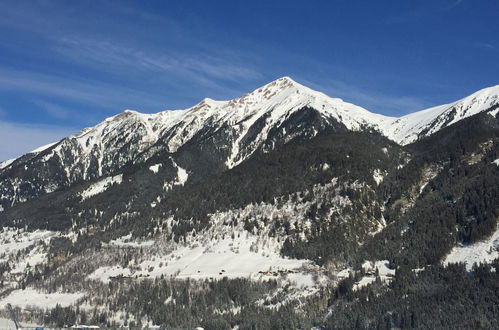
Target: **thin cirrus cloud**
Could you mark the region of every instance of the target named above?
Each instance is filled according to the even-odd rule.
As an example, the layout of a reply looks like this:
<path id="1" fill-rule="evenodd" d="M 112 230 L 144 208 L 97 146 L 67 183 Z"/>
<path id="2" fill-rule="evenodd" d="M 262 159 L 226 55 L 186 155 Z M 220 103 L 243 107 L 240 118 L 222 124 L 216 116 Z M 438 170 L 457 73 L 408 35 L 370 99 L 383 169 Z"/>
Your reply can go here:
<path id="1" fill-rule="evenodd" d="M 452 3 L 445 7 L 444 8 L 443 10 L 450 10 L 458 6 L 462 3 L 463 3 L 464 0 L 454 0 Z"/>
<path id="2" fill-rule="evenodd" d="M 151 95 L 144 92 L 112 85 L 107 83 L 92 81 L 86 81 L 82 79 L 67 78 L 51 74 L 46 74 L 37 72 L 6 69 L 0 69 L 0 91 L 29 92 L 44 95 L 50 95 L 60 97 L 69 100 L 73 100 L 103 106 L 111 106 L 116 105 L 116 100 L 141 100 L 146 104 L 158 104 L 159 100 L 155 101 Z"/>
<path id="3" fill-rule="evenodd" d="M 428 6 L 421 3 L 420 7 L 411 8 L 411 10 L 401 14 L 387 18 L 385 22 L 387 24 L 404 24 L 406 23 L 422 21 L 432 16 L 440 14 L 443 12 L 449 12 L 463 4 L 464 0 L 450 0 L 445 4 L 441 4 L 437 2 L 432 3 Z"/>
<path id="4" fill-rule="evenodd" d="M 0 141 L 9 141 L 9 143 L 0 143 L 0 161 L 18 157 L 21 151 L 25 153 L 47 144 L 56 142 L 65 137 L 75 133 L 75 129 L 64 127 L 48 125 L 35 125 L 14 123 L 10 122 L 0 121 Z"/>
<path id="5" fill-rule="evenodd" d="M 71 111 L 71 110 L 66 107 L 62 106 L 58 104 L 39 99 L 37 99 L 33 101 L 35 105 L 42 109 L 49 115 L 54 118 L 59 119 L 66 119 L 73 115 L 74 115 Z"/>
<path id="6" fill-rule="evenodd" d="M 66 37 L 55 41 L 54 51 L 62 55 L 69 61 L 91 67 L 100 70 L 113 72 L 121 76 L 126 72 L 133 72 L 163 74 L 173 75 L 189 79 L 204 86 L 212 88 L 226 89 L 227 87 L 220 84 L 218 80 L 248 80 L 261 78 L 262 74 L 248 65 L 242 64 L 245 56 L 234 52 L 222 51 L 218 49 L 206 49 L 198 51 L 181 51 L 171 52 L 148 49 L 144 51 L 144 47 L 138 47 L 128 46 L 102 40 L 84 38 Z"/>
<path id="7" fill-rule="evenodd" d="M 493 51 L 497 50 L 497 48 L 493 43 L 485 42 L 476 42 L 471 45 L 477 48 Z"/>

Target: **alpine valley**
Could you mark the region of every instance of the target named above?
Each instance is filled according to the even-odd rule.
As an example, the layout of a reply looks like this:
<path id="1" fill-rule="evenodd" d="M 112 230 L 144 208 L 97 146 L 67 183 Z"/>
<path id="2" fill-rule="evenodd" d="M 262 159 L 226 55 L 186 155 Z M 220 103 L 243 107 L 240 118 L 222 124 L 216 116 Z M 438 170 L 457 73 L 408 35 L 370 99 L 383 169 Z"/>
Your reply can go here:
<path id="1" fill-rule="evenodd" d="M 190 109 L 145 114 L 128 110 L 76 134 L 0 165 L 0 309 L 12 304 L 23 322 L 58 327 L 88 324 L 104 327 L 214 329 L 304 329 L 495 328 L 499 323 L 499 96 L 499 86 L 483 89 L 458 101 L 396 118 L 383 116 L 303 86 L 286 76 L 231 101 L 205 99 Z"/>

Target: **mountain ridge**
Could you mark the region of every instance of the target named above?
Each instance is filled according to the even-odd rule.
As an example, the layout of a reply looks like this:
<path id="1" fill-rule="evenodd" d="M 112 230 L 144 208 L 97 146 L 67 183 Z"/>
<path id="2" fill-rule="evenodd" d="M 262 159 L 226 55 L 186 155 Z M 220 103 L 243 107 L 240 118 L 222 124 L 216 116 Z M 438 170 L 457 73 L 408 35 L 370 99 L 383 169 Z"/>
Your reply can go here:
<path id="1" fill-rule="evenodd" d="M 453 103 L 431 108 L 398 118 L 376 114 L 358 106 L 313 90 L 287 77 L 282 77 L 238 98 L 226 101 L 218 101 L 206 98 L 194 106 L 185 110 L 167 110 L 152 114 L 145 114 L 132 110 L 128 110 L 106 119 L 95 126 L 87 128 L 54 144 L 41 147 L 16 159 L 0 163 L 0 206 L 5 209 L 17 203 L 81 182 L 118 174 L 121 169 L 128 164 L 144 164 L 150 159 L 168 157 L 172 160 L 170 165 L 172 172 L 182 167 L 191 181 L 235 167 L 259 152 L 268 152 L 295 139 L 311 138 L 326 130 L 341 131 L 375 130 L 401 145 L 410 143 L 475 114 L 486 111 L 495 116 L 499 100 L 499 85 L 484 89 Z M 175 180 L 164 185 L 174 184 Z"/>
<path id="2" fill-rule="evenodd" d="M 344 101 L 340 98 L 335 98 L 309 88 L 295 81 L 288 76 L 284 76 L 237 98 L 229 100 L 214 100 L 207 97 L 192 107 L 184 109 L 166 110 L 155 113 L 149 114 L 129 109 L 108 118 L 94 126 L 85 128 L 71 136 L 66 138 L 80 139 L 104 126 L 109 126 L 106 131 L 116 126 L 117 121 L 132 117 L 138 121 L 146 130 L 143 143 L 158 141 L 161 134 L 184 121 L 193 126 L 196 117 L 201 120 L 214 119 L 218 121 L 230 119 L 229 124 L 235 124 L 247 119 L 247 116 L 256 114 L 254 104 L 261 107 L 260 115 L 273 109 L 261 105 L 263 101 L 270 100 L 279 105 L 284 100 L 295 97 L 295 101 L 289 101 L 288 111 L 299 106 L 310 106 L 341 121 L 349 129 L 359 129 L 363 124 L 378 130 L 390 139 L 400 144 L 407 144 L 415 141 L 422 131 L 426 135 L 432 134 L 441 128 L 477 113 L 486 110 L 499 103 L 499 85 L 484 88 L 457 101 L 421 110 L 399 117 L 394 117 L 378 114 L 356 105 Z M 172 152 L 179 148 L 188 138 L 168 140 L 167 146 Z M 460 112 L 451 119 L 444 125 L 438 124 L 435 120 L 445 121 L 450 117 L 445 114 L 459 107 Z M 10 166 L 17 158 L 0 162 L 0 170 Z M 39 153 L 47 148 L 38 148 L 29 153 Z M 187 132 L 187 137 L 191 136 L 196 129 Z M 49 148 L 63 140 L 45 146 Z M 306 98 L 294 94 L 304 94 Z"/>

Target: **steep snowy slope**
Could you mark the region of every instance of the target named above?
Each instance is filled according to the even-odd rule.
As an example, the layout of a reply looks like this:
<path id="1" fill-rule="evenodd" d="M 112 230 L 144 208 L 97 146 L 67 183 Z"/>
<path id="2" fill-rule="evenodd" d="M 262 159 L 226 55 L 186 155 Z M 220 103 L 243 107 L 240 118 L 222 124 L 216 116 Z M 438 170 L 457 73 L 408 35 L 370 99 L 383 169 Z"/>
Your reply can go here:
<path id="1" fill-rule="evenodd" d="M 461 120 L 484 111 L 495 109 L 499 104 L 499 85 L 483 89 L 464 98 L 453 103 L 443 105 L 434 107 L 406 115 L 402 117 L 386 121 L 381 125 L 382 131 L 389 138 L 401 144 L 408 144 L 415 141 L 420 138 L 433 134 L 443 128 L 451 125 Z"/>

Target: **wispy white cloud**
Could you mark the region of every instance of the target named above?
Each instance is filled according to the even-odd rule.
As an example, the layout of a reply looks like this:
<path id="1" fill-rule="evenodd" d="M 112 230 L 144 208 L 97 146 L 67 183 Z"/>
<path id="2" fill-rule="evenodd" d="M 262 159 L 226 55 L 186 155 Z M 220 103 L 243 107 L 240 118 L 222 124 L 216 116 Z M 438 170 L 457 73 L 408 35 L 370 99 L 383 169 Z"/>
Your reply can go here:
<path id="1" fill-rule="evenodd" d="M 403 24 L 420 21 L 424 20 L 430 17 L 436 17 L 435 15 L 450 11 L 462 4 L 465 0 L 449 0 L 448 4 L 443 5 L 439 3 L 435 2 L 428 2 L 428 5 L 424 4 L 424 5 L 414 2 L 414 6 L 411 7 L 411 10 L 407 11 L 395 16 L 390 17 L 386 19 L 385 23 L 390 24 Z"/>
<path id="2" fill-rule="evenodd" d="M 144 105 L 157 105 L 161 103 L 153 94 L 148 93 L 99 81 L 78 79 L 50 74 L 18 70 L 4 69 L 0 69 L 0 90 L 7 91 L 24 91 L 47 96 L 48 95 L 60 97 L 69 100 L 74 100 L 104 107 L 111 107 L 116 106 L 117 101 L 130 100 L 136 103 L 140 101 Z"/>
<path id="3" fill-rule="evenodd" d="M 68 109 L 64 107 L 54 103 L 45 101 L 43 100 L 38 99 L 33 101 L 34 104 L 41 108 L 48 114 L 52 117 L 58 119 L 66 119 L 72 115 L 72 112 Z"/>
<path id="4" fill-rule="evenodd" d="M 385 115 L 399 116 L 429 107 L 430 104 L 424 100 L 412 97 L 404 96 L 395 96 L 384 93 L 378 91 L 362 89 L 340 80 L 328 79 L 324 79 L 319 85 L 312 82 L 307 82 L 308 85 L 323 91 L 329 96 L 341 98 L 346 101 L 363 107 L 373 112 L 387 114 Z"/>
<path id="5" fill-rule="evenodd" d="M 47 125 L 34 125 L 0 121 L 0 144 L 0 160 L 5 160 L 18 157 L 39 147 L 46 144 L 56 142 L 65 137 L 73 134 L 76 130 L 71 128 Z"/>
<path id="6" fill-rule="evenodd" d="M 206 86 L 224 88 L 218 84 L 220 80 L 248 80 L 261 78 L 262 74 L 244 62 L 244 55 L 220 51 L 218 47 L 197 52 L 192 50 L 188 51 L 177 50 L 173 52 L 169 51 L 146 50 L 136 47 L 98 39 L 93 39 L 73 36 L 55 40 L 54 50 L 70 61 L 94 67 L 104 71 L 109 71 L 121 74 L 126 70 L 131 71 L 142 71 L 159 74 L 172 74 L 184 77 Z"/>
<path id="7" fill-rule="evenodd" d="M 484 49 L 494 51 L 492 50 L 497 50 L 497 48 L 493 43 L 485 42 L 476 42 L 472 44 L 474 47 Z"/>
<path id="8" fill-rule="evenodd" d="M 465 1 L 463 0 L 453 0 L 453 2 L 451 2 L 448 6 L 444 7 L 443 11 L 444 10 L 447 11 L 452 9 L 458 6 Z"/>
<path id="9" fill-rule="evenodd" d="M 4 14 L 0 26 L 34 36 L 42 48 L 42 54 L 72 69 L 67 71 L 61 66 L 50 67 L 50 73 L 43 67 L 31 66 L 23 72 L 4 72 L 0 63 L 0 90 L 29 91 L 96 105 L 115 108 L 118 100 L 130 103 L 127 107 L 145 107 L 148 111 L 188 105 L 191 99 L 195 102 L 198 97 L 233 95 L 243 92 L 236 87 L 240 82 L 261 78 L 262 74 L 251 64 L 247 52 L 238 52 L 219 44 L 211 44 L 193 32 L 189 24 L 167 15 L 158 15 L 133 4 L 123 2 L 119 4 L 100 4 L 103 12 L 111 10 L 117 15 L 111 21 L 103 20 L 101 14 L 90 11 L 77 4 L 69 6 L 44 2 L 28 5 L 21 2 L 14 5 L 0 4 L 0 9 Z M 82 15 L 80 20 L 74 21 L 74 14 Z M 147 28 L 141 28 L 142 23 L 147 24 Z M 130 24 L 130 18 L 134 18 L 134 24 Z M 123 86 L 134 86 L 133 90 Z M 68 76 L 68 71 L 74 75 Z M 193 89 L 197 95 L 192 94 Z"/>

